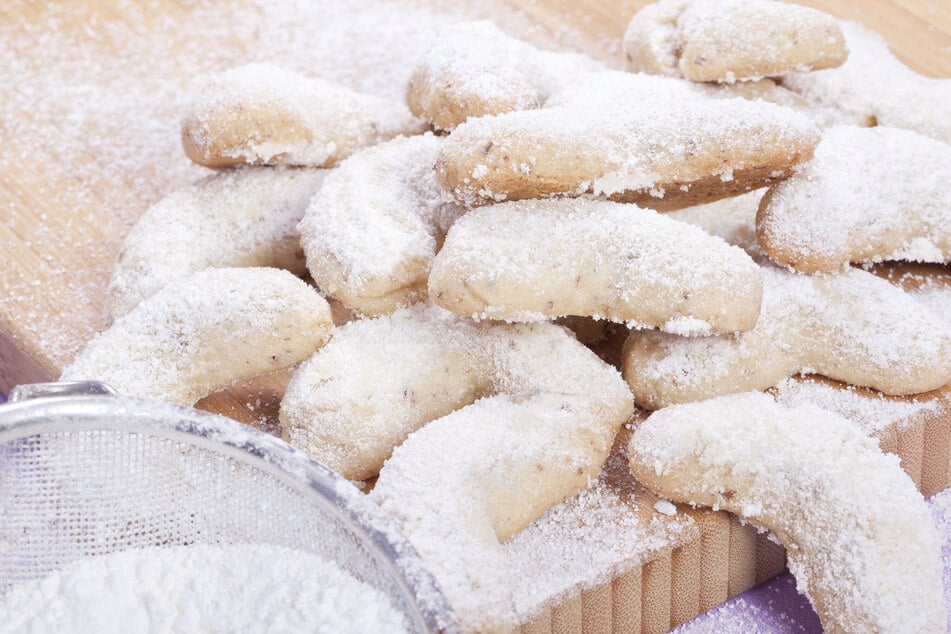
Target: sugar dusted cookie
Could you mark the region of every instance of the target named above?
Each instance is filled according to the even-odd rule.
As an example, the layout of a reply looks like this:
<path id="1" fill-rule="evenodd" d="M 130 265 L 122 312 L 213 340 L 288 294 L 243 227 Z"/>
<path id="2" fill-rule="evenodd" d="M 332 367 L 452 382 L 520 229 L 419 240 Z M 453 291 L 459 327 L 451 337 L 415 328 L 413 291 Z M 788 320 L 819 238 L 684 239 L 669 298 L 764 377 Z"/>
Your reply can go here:
<path id="1" fill-rule="evenodd" d="M 106 311 L 111 320 L 120 317 L 171 281 L 208 268 L 255 266 L 282 268 L 301 276 L 306 270 L 296 227 L 314 193 L 319 189 L 328 170 L 310 169 L 247 167 L 210 176 L 167 196 L 148 209 L 139 219 L 125 239 L 114 267 L 106 301 Z"/>
<path id="2" fill-rule="evenodd" d="M 299 227 L 308 269 L 319 288 L 363 315 L 380 314 L 425 298 L 428 274 L 434 256 L 452 222 L 465 210 L 438 186 L 432 167 L 442 143 L 441 138 L 428 134 L 411 137 L 401 137 L 362 151 L 345 160 L 329 177 L 307 208 Z"/>
<path id="3" fill-rule="evenodd" d="M 763 249 L 774 261 L 807 272 L 831 272 L 853 263 L 869 263 L 884 260 L 908 260 L 924 262 L 945 262 L 951 259 L 951 146 L 911 131 L 885 127 L 865 128 L 842 126 L 826 131 L 812 161 L 801 171 L 770 189 L 761 204 L 757 218 L 757 233 Z"/>
<path id="4" fill-rule="evenodd" d="M 711 97 L 707 91 L 676 79 L 605 71 L 551 96 L 546 108 L 468 120 L 454 130 L 445 143 L 436 165 L 439 182 L 461 202 L 471 206 L 509 200 L 590 193 L 665 211 L 710 201 L 760 187 L 789 175 L 800 164 L 810 159 L 820 132 L 805 116 L 772 103 Z"/>
<path id="5" fill-rule="evenodd" d="M 515 325 L 470 321 L 425 302 L 377 318 L 351 322 L 336 330 L 333 340 L 295 371 L 281 405 L 280 417 L 285 439 L 350 479 L 365 479 L 375 475 L 394 448 L 414 430 L 457 409 L 469 406 L 483 396 L 500 393 L 517 400 L 522 393 L 592 394 L 604 389 L 605 398 L 620 412 L 630 405 L 630 393 L 617 373 L 574 339 L 566 329 L 552 324 Z M 581 388 L 587 380 L 602 387 L 592 392 Z"/>
<path id="6" fill-rule="evenodd" d="M 767 394 L 748 392 L 656 411 L 634 431 L 628 451 L 634 476 L 653 490 L 675 501 L 725 509 L 771 531 L 786 547 L 791 571 L 819 614 L 825 631 L 860 632 L 944 632 L 947 618 L 943 600 L 940 543 L 925 502 L 894 456 L 885 456 L 875 442 L 838 415 L 806 404 L 790 407 L 779 405 Z"/>
<path id="7" fill-rule="evenodd" d="M 224 167 L 248 163 L 298 165 L 318 167 L 331 166 L 360 149 L 403 134 L 415 134 L 423 131 L 424 123 L 413 117 L 404 104 L 356 92 L 324 80 L 306 77 L 290 70 L 263 63 L 255 63 L 233 69 L 211 78 L 196 97 L 184 119 L 182 137 L 185 153 L 196 163 L 209 167 Z"/>
<path id="8" fill-rule="evenodd" d="M 762 313 L 754 329 L 737 335 L 705 338 L 686 338 L 659 332 L 633 331 L 624 352 L 624 373 L 639 405 L 653 409 L 735 392 L 765 389 L 797 373 L 816 373 L 854 385 L 870 387 L 890 395 L 913 394 L 933 390 L 951 382 L 951 326 L 924 309 L 904 291 L 865 271 L 852 269 L 837 275 L 809 276 L 763 266 L 764 295 Z"/>
<path id="9" fill-rule="evenodd" d="M 535 321 L 570 315 L 589 316 L 627 323 L 631 327 L 656 328 L 683 334 L 704 334 L 750 330 L 759 316 L 762 289 L 758 266 L 740 248 L 732 247 L 694 227 L 665 218 L 656 212 L 614 202 L 579 199 L 512 201 L 473 210 L 455 223 L 435 260 L 429 279 L 429 295 L 437 305 L 461 314 L 510 321 Z M 526 248 L 527 239 L 536 246 Z"/>
<path id="10" fill-rule="evenodd" d="M 420 427 L 396 448 L 382 468 L 370 497 L 394 518 L 428 566 L 467 631 L 510 631 L 517 623 L 510 572 L 500 544 L 556 504 L 587 486 L 598 474 L 618 430 L 634 410 L 630 395 L 621 377 L 563 329 L 552 324 L 517 325 L 474 323 L 432 307 L 417 306 L 376 319 L 352 324 L 340 330 L 326 351 L 348 364 L 332 366 L 328 357 L 319 353 L 302 368 L 288 392 L 296 399 L 304 394 L 305 382 L 312 385 L 309 408 L 318 434 L 341 434 L 358 440 L 347 453 L 360 452 L 366 440 Z"/>
<path id="11" fill-rule="evenodd" d="M 843 21 L 839 23 L 845 35 L 850 52 L 848 60 L 838 68 L 809 73 L 792 73 L 781 78 L 783 85 L 801 95 L 814 106 L 838 113 L 841 122 L 868 126 L 878 125 L 908 129 L 951 144 L 951 79 L 938 79 L 921 76 L 904 65 L 893 55 L 882 37 L 856 23 Z"/>
<path id="12" fill-rule="evenodd" d="M 505 35 L 491 21 L 457 23 L 446 27 L 416 65 L 407 90 L 407 101 L 412 112 L 442 130 L 450 130 L 470 118 L 538 107 L 557 89 L 588 73 L 604 69 L 603 64 L 582 55 L 540 50 L 525 42 Z"/>
<path id="13" fill-rule="evenodd" d="M 210 269 L 174 280 L 96 336 L 63 372 L 60 380 L 96 380 L 108 383 L 121 394 L 159 399 L 190 406 L 203 397 L 241 379 L 289 367 L 305 359 L 330 337 L 333 325 L 327 302 L 311 287 L 287 271 L 254 267 Z"/>
<path id="14" fill-rule="evenodd" d="M 803 71 L 836 67 L 844 62 L 848 54 L 842 32 L 834 18 L 817 10 L 784 2 L 761 0 L 662 0 L 642 8 L 632 19 L 624 36 L 624 50 L 628 70 L 686 78 L 695 81 L 731 82 L 780 75 L 790 71 Z"/>

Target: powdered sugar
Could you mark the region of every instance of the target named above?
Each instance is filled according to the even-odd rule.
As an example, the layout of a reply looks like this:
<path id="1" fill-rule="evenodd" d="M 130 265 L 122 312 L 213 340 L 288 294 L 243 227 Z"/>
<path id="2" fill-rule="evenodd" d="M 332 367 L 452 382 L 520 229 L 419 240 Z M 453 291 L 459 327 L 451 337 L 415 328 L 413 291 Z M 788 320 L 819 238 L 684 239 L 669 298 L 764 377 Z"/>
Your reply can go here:
<path id="1" fill-rule="evenodd" d="M 840 25 L 845 35 L 850 57 L 841 67 L 802 74 L 794 73 L 784 76 L 783 85 L 799 93 L 816 106 L 829 109 L 838 113 L 843 123 L 857 123 L 861 125 L 881 125 L 909 129 L 951 144 L 951 80 L 926 78 L 915 73 L 901 63 L 889 50 L 884 38 L 856 23 L 841 21 Z"/>
<path id="2" fill-rule="evenodd" d="M 757 261 L 762 262 L 767 258 L 759 244 L 756 234 L 755 221 L 760 202 L 766 190 L 761 189 L 742 195 L 723 199 L 710 203 L 686 208 L 666 213 L 666 217 L 698 226 L 709 233 L 720 237 L 730 244 L 738 246 L 744 250 Z"/>
<path id="3" fill-rule="evenodd" d="M 951 196 L 947 184 L 951 179 L 951 146 L 910 131 L 885 127 L 865 128 L 843 126 L 826 130 L 811 163 L 791 178 L 773 187 L 762 211 L 757 218 L 757 229 L 764 248 L 775 260 L 808 272 L 836 270 L 850 262 L 873 262 L 885 259 L 907 259 L 929 262 L 943 262 L 951 258 Z"/>
<path id="4" fill-rule="evenodd" d="M 786 545 L 790 565 L 800 591 L 809 594 L 827 629 L 839 627 L 846 631 L 942 631 L 947 618 L 943 605 L 938 538 L 922 497 L 900 467 L 897 457 L 882 454 L 874 441 L 836 414 L 805 404 L 793 408 L 779 405 L 768 395 L 751 392 L 670 408 L 654 414 L 636 430 L 630 446 L 632 468 L 638 478 L 676 500 L 739 511 L 744 508 L 755 513 L 747 518 L 774 531 Z"/>
<path id="5" fill-rule="evenodd" d="M 922 304 L 934 314 L 941 318 L 946 322 L 951 323 L 951 284 L 941 285 L 937 284 L 921 286 L 916 290 L 909 292 L 914 299 Z"/>
<path id="6" fill-rule="evenodd" d="M 414 119 L 402 101 L 388 100 L 347 89 L 337 84 L 266 63 L 252 63 L 232 69 L 211 78 L 200 89 L 185 115 L 182 136 L 186 153 L 197 163 L 213 167 L 245 163 L 300 165 L 319 167 L 331 166 L 361 149 L 403 134 L 420 133 L 424 128 L 422 121 Z"/>
<path id="7" fill-rule="evenodd" d="M 428 134 L 409 138 L 401 137 L 359 153 L 344 162 L 328 179 L 308 208 L 299 227 L 308 268 L 319 287 L 357 311 L 372 314 L 390 311 L 397 306 L 414 302 L 424 297 L 430 265 L 449 227 L 463 211 L 437 184 L 432 167 L 442 143 L 440 138 Z"/>
<path id="8" fill-rule="evenodd" d="M 906 292 L 866 272 L 854 268 L 834 276 L 806 276 L 767 266 L 762 268 L 764 287 L 763 310 L 755 329 L 731 337 L 685 338 L 659 333 L 632 333 L 624 372 L 640 404 L 653 408 L 739 391 L 768 388 L 782 379 L 800 372 L 814 372 L 857 385 L 869 386 L 889 394 L 911 394 L 935 389 L 951 382 L 951 326 L 921 308 Z"/>
<path id="9" fill-rule="evenodd" d="M 656 553 L 666 548 L 673 548 L 699 537 L 698 525 L 690 515 L 679 511 L 669 502 L 658 500 L 633 480 L 628 463 L 626 442 L 616 442 L 614 450 L 605 463 L 599 479 L 577 495 L 554 507 L 502 546 L 513 575 L 516 610 L 522 623 L 528 622 L 541 611 L 622 575 L 645 563 Z M 630 436 L 623 432 L 618 436 L 626 439 Z"/>
<path id="10" fill-rule="evenodd" d="M 13 589 L 0 604 L 0 632 L 71 633 L 181 632 L 255 633 L 260 632 L 406 632 L 406 620 L 380 591 L 350 575 L 333 563 L 306 552 L 262 544 L 221 546 L 199 545 L 133 550 L 80 560 L 40 580 Z"/>
<path id="11" fill-rule="evenodd" d="M 305 272 L 296 226 L 312 196 L 320 186 L 326 174 L 326 170 L 274 168 L 247 168 L 237 171 L 220 173 L 167 196 L 149 209 L 137 222 L 123 243 L 110 284 L 107 306 L 112 318 L 120 317 L 173 280 L 204 269 L 240 266 L 269 266 L 286 269 L 298 275 Z"/>
<path id="12" fill-rule="evenodd" d="M 775 390 L 777 402 L 793 408 L 800 403 L 808 403 L 838 414 L 851 422 L 864 432 L 870 434 L 883 430 L 895 424 L 896 428 L 903 428 L 913 424 L 922 418 L 940 411 L 941 406 L 938 400 L 926 398 L 919 400 L 912 398 L 890 398 L 878 392 L 844 385 L 836 386 L 817 380 L 804 380 L 786 379 L 777 384 Z"/>

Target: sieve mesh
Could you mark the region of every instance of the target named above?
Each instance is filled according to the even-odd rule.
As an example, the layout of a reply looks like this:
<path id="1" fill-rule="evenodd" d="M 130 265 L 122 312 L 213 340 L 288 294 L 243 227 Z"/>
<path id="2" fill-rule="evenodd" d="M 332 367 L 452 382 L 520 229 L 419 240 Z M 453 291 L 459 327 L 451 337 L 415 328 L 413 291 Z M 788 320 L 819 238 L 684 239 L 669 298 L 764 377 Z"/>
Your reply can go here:
<path id="1" fill-rule="evenodd" d="M 413 552 L 391 528 L 378 509 L 348 483 L 276 440 L 229 420 L 158 403 L 116 396 L 46 399 L 0 407 L 0 596 L 19 583 L 39 578 L 78 559 L 132 548 L 196 544 L 267 544 L 304 550 L 334 562 L 361 580 L 381 590 L 412 623 L 431 628 L 452 629 L 445 603 Z"/>

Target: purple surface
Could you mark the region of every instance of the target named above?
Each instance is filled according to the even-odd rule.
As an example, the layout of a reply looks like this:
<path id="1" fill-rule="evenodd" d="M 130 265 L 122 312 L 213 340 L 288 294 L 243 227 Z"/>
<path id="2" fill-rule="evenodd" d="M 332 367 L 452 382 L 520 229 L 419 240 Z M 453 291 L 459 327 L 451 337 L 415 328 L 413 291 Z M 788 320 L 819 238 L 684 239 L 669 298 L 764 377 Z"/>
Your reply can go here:
<path id="1" fill-rule="evenodd" d="M 822 630 L 818 617 L 805 597 L 797 593 L 794 576 L 787 572 L 736 597 L 675 629 L 678 634 L 694 634 L 718 632 L 760 632 L 772 634 L 821 634 Z"/>
<path id="2" fill-rule="evenodd" d="M 680 626 L 673 631 L 679 634 L 726 634 L 731 633 L 796 634 L 821 634 L 822 630 L 818 617 L 805 597 L 796 591 L 795 579 L 787 572 L 742 594 Z M 942 538 L 942 555 L 944 571 L 945 606 L 951 605 L 951 501 L 951 488 L 929 499 L 933 516 Z M 946 631 L 951 632 L 951 617 Z"/>

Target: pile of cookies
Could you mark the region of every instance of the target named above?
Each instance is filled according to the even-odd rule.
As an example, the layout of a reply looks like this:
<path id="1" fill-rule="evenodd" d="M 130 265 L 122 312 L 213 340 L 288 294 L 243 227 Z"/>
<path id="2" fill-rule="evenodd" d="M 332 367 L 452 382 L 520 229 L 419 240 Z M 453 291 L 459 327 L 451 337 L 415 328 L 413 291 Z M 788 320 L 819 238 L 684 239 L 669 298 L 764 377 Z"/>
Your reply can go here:
<path id="1" fill-rule="evenodd" d="M 898 64 L 876 38 L 812 9 L 763 0 L 661 0 L 634 15 L 624 39 L 625 72 L 580 56 L 539 50 L 483 22 L 448 26 L 417 65 L 404 104 L 388 102 L 260 63 L 214 77 L 186 115 L 182 135 L 186 153 L 195 163 L 224 170 L 156 203 L 133 228 L 116 263 L 107 307 L 114 324 L 83 351 L 61 378 L 105 380 L 123 393 L 189 404 L 242 378 L 298 364 L 281 404 L 283 438 L 352 480 L 373 482 L 370 496 L 394 517 L 432 570 L 465 631 L 508 631 L 530 622 L 554 595 L 523 606 L 518 597 L 514 546 L 525 529 L 567 498 L 593 490 L 610 454 L 656 494 L 673 501 L 731 511 L 770 532 L 786 546 L 791 570 L 830 631 L 942 631 L 945 627 L 938 540 L 921 496 L 898 462 L 848 419 L 812 400 L 782 397 L 790 376 L 813 373 L 908 400 L 951 384 L 951 321 L 859 265 L 895 260 L 951 262 L 951 148 L 949 83 L 905 73 L 901 91 L 937 109 L 912 116 L 892 108 L 892 97 L 869 86 L 854 64 Z M 667 501 L 656 506 L 661 517 L 678 511 Z"/>

